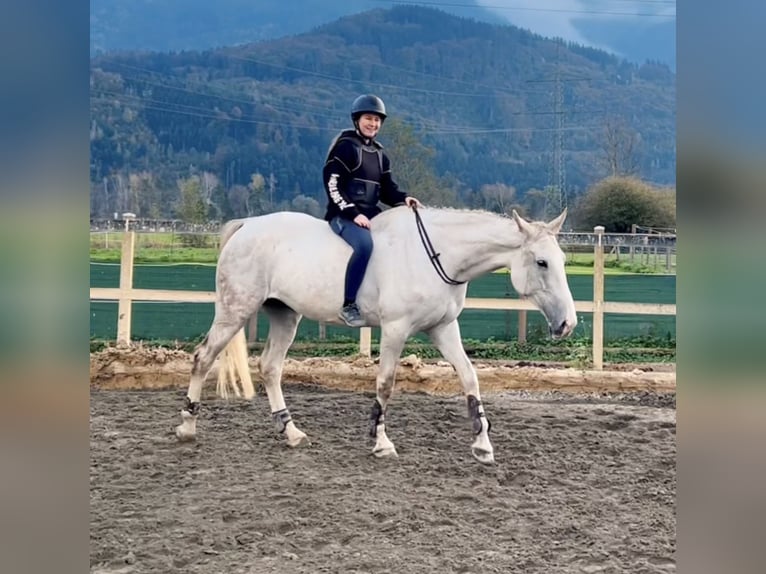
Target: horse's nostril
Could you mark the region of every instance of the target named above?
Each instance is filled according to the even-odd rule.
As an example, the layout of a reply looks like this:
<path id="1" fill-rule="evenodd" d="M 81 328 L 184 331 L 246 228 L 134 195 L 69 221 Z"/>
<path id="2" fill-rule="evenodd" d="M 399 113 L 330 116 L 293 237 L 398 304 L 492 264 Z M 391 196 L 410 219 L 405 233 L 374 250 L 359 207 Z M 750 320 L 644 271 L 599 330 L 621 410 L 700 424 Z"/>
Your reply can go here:
<path id="1" fill-rule="evenodd" d="M 549 323 L 548 330 L 549 330 L 549 334 L 553 336 L 558 337 L 562 335 L 562 333 L 566 332 L 567 326 L 568 325 L 566 319 L 562 323 L 557 326 L 552 325 L 554 324 Z"/>

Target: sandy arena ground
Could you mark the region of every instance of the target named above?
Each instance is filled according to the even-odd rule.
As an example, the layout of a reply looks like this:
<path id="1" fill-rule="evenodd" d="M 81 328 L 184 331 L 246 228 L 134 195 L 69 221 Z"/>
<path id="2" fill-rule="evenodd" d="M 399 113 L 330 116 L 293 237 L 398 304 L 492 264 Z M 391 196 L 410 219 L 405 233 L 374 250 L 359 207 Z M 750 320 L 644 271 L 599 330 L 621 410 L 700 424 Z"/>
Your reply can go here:
<path id="1" fill-rule="evenodd" d="M 387 417 L 387 429 L 400 458 L 380 461 L 371 456 L 372 441 L 366 437 L 368 413 L 374 397 L 374 363 L 368 359 L 287 361 L 284 392 L 296 425 L 309 435 L 312 445 L 292 451 L 274 429 L 262 388 L 252 402 L 216 399 L 212 381 L 205 389 L 196 443 L 178 443 L 173 434 L 188 383 L 191 356 L 179 351 L 143 349 L 109 350 L 91 356 L 91 573 L 407 573 L 411 572 L 478 573 L 655 573 L 675 571 L 675 374 L 672 367 L 653 366 L 651 372 L 631 366 L 597 372 L 507 363 L 477 363 L 497 463 L 484 467 L 470 456 L 471 427 L 457 382 L 449 365 L 404 359 Z"/>

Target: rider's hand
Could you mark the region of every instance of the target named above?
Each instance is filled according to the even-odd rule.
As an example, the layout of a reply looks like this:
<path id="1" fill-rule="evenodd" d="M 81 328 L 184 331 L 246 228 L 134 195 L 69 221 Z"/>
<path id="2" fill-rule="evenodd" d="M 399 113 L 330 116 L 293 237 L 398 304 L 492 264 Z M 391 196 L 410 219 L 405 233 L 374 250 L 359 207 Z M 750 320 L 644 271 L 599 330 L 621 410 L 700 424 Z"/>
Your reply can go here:
<path id="1" fill-rule="evenodd" d="M 409 196 L 405 198 L 405 205 L 408 207 L 413 207 L 422 208 L 423 206 L 421 202 L 417 199 Z"/>
<path id="2" fill-rule="evenodd" d="M 370 228 L 370 221 L 365 215 L 361 214 L 358 214 L 353 220 L 354 223 L 359 226 L 365 228 Z"/>

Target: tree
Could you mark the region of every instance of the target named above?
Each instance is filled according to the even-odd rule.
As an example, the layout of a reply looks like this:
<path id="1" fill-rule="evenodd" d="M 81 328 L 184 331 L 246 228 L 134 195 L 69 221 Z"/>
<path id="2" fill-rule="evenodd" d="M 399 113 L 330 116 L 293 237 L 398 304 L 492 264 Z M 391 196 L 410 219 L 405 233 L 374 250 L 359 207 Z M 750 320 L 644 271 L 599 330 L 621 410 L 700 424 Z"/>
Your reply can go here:
<path id="1" fill-rule="evenodd" d="M 302 212 L 318 217 L 322 217 L 323 211 L 319 203 L 316 199 L 303 195 L 297 195 L 291 202 L 290 206 L 293 211 Z"/>
<path id="2" fill-rule="evenodd" d="M 248 216 L 248 197 L 250 192 L 248 188 L 242 185 L 237 185 L 232 186 L 228 191 L 227 196 L 229 211 L 233 218 L 243 218 Z"/>
<path id="3" fill-rule="evenodd" d="M 116 197 L 113 189 L 114 185 L 110 178 L 105 176 L 99 181 L 91 182 L 90 193 L 90 203 L 91 207 L 90 212 L 91 217 L 108 218 L 112 218 L 117 209 L 116 204 Z"/>
<path id="4" fill-rule="evenodd" d="M 118 213 L 132 212 L 137 213 L 137 205 L 133 204 L 129 186 L 121 173 L 117 173 L 112 179 L 112 188 L 116 193 L 116 209 Z"/>
<path id="5" fill-rule="evenodd" d="M 267 203 L 265 190 L 266 182 L 265 178 L 259 173 L 253 173 L 249 184 L 248 187 L 249 192 L 246 205 L 247 209 L 247 216 L 258 215 L 264 213 L 266 204 Z"/>
<path id="6" fill-rule="evenodd" d="M 201 195 L 209 213 L 216 219 L 222 219 L 222 209 L 214 200 L 215 193 L 220 186 L 219 178 L 214 174 L 205 170 L 201 176 Z"/>
<path id="7" fill-rule="evenodd" d="M 546 213 L 545 213 L 547 202 L 547 192 L 544 190 L 533 188 L 525 192 L 522 204 L 523 208 L 523 215 L 534 220 L 540 220 L 545 219 Z"/>
<path id="8" fill-rule="evenodd" d="M 178 186 L 180 193 L 180 199 L 177 210 L 179 218 L 183 221 L 189 223 L 205 223 L 207 220 L 207 206 L 203 197 L 202 186 L 199 176 L 192 176 L 188 178 L 178 180 Z"/>
<path id="9" fill-rule="evenodd" d="M 640 135 L 620 118 L 608 117 L 604 126 L 602 144 L 602 154 L 600 158 L 600 162 L 608 177 L 629 176 L 638 173 L 640 164 L 639 157 Z"/>
<path id="10" fill-rule="evenodd" d="M 161 217 L 159 190 L 157 189 L 154 175 L 151 172 L 143 171 L 139 173 L 131 173 L 129 176 L 129 184 L 131 196 L 136 199 L 134 202 L 137 207 L 136 213 L 141 217 L 156 219 Z"/>
<path id="11" fill-rule="evenodd" d="M 489 184 L 481 186 L 480 193 L 483 199 L 484 208 L 491 211 L 495 211 L 499 213 L 507 213 L 510 208 L 514 203 L 516 192 L 515 187 L 506 185 L 501 183 Z"/>
<path id="12" fill-rule="evenodd" d="M 638 179 L 626 177 L 609 177 L 597 183 L 584 194 L 575 210 L 575 218 L 580 229 L 591 231 L 596 225 L 603 225 L 606 232 L 625 233 L 631 232 L 631 226 L 635 224 L 650 227 L 675 227 L 674 191 L 657 189 Z"/>
<path id="13" fill-rule="evenodd" d="M 433 149 L 426 146 L 417 138 L 411 127 L 396 119 L 388 119 L 385 124 L 385 132 L 382 138 L 385 143 L 385 149 L 392 165 L 392 172 L 395 180 L 404 191 L 417 198 L 425 204 L 439 206 L 457 206 L 457 192 L 442 179 L 438 178 L 432 165 L 435 153 Z"/>

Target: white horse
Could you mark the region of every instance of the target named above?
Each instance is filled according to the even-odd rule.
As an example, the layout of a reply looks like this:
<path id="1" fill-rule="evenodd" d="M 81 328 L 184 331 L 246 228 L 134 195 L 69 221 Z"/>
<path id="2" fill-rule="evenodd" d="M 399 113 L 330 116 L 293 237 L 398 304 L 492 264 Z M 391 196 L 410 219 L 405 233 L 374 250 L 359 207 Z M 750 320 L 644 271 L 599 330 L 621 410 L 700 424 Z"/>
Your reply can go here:
<path id="1" fill-rule="evenodd" d="M 379 371 L 376 378 L 377 394 L 370 416 L 370 435 L 376 440 L 373 452 L 377 457 L 396 456 L 396 450 L 385 431 L 385 411 L 393 392 L 396 367 L 408 336 L 425 331 L 447 361 L 454 366 L 462 385 L 475 436 L 471 452 L 482 464 L 495 461 L 488 433 L 490 426 L 484 412 L 476 373 L 463 348 L 457 319 L 464 306 L 468 281 L 494 270 L 510 267 L 512 284 L 520 296 L 530 298 L 546 317 L 552 337 L 568 337 L 577 323 L 575 308 L 565 273 L 565 257 L 555 238 L 566 216 L 566 210 L 550 223 L 525 221 L 514 210 L 512 218 L 482 211 L 435 208 L 412 209 L 399 207 L 385 211 L 371 221 L 374 249 L 357 299 L 362 315 L 369 326 L 381 326 Z M 227 396 L 229 387 L 239 396 L 235 378 L 240 378 L 245 399 L 253 398 L 254 390 L 248 367 L 244 325 L 256 311 L 265 311 L 271 323 L 259 366 L 276 426 L 291 447 L 309 440 L 291 419 L 282 394 L 281 379 L 283 362 L 303 316 L 321 322 L 341 324 L 337 314 L 342 305 L 345 269 L 352 249 L 325 222 L 302 213 L 281 212 L 228 222 L 222 232 L 222 248 L 217 266 L 215 316 L 206 338 L 196 349 L 188 394 L 176 435 L 181 440 L 194 440 L 202 385 L 217 356 L 222 353 L 218 384 L 218 395 Z"/>

